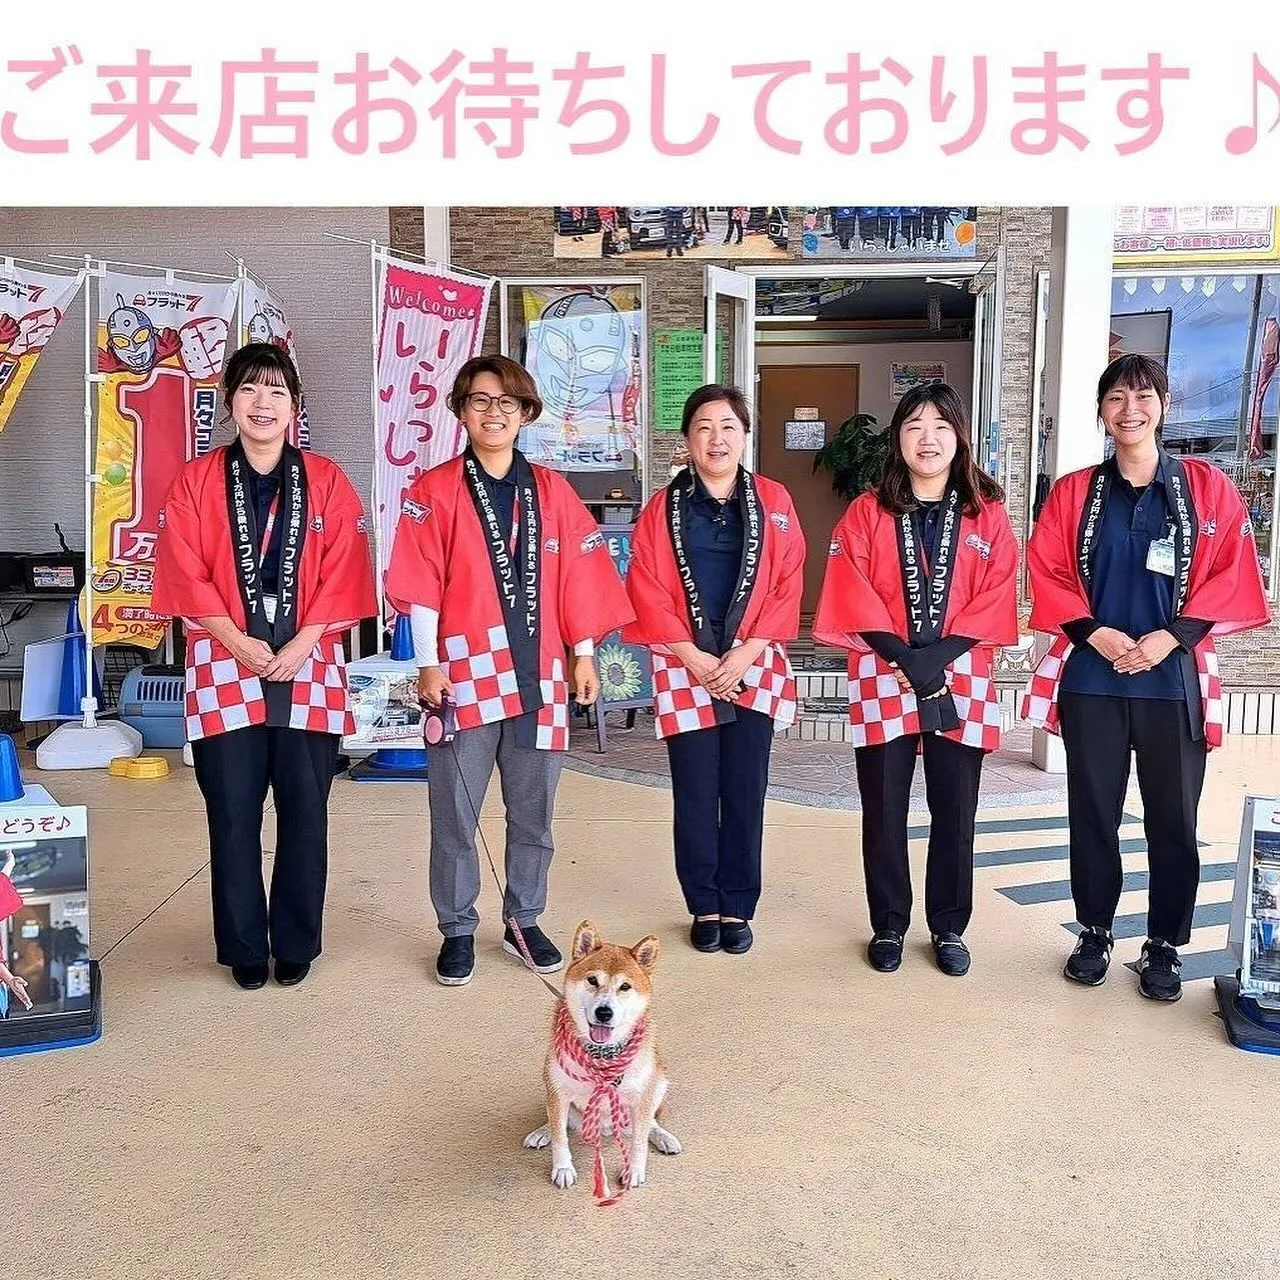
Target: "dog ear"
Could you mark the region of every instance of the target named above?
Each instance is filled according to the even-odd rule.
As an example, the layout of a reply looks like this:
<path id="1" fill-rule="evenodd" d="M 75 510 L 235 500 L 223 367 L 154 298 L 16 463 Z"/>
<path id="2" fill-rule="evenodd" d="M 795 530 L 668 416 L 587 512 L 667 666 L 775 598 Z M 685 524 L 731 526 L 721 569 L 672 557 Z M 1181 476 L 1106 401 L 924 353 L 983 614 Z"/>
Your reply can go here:
<path id="1" fill-rule="evenodd" d="M 656 964 L 659 952 L 659 939 L 654 935 L 650 934 L 639 941 L 631 950 L 632 956 L 644 971 L 650 972 Z"/>
<path id="2" fill-rule="evenodd" d="M 598 949 L 601 945 L 599 931 L 590 920 L 584 920 L 579 925 L 574 935 L 571 950 L 572 960 L 576 962 Z"/>

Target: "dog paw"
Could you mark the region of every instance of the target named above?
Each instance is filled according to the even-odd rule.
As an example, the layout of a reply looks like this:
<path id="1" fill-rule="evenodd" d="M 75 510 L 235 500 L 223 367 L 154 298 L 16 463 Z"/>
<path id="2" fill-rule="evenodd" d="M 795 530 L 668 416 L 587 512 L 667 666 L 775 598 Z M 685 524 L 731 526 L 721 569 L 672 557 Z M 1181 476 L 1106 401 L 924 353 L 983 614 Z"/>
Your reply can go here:
<path id="1" fill-rule="evenodd" d="M 650 1145 L 658 1152 L 665 1155 L 676 1155 L 681 1153 L 683 1149 L 680 1141 L 671 1133 L 655 1124 L 651 1129 L 649 1139 Z"/>
<path id="2" fill-rule="evenodd" d="M 544 1125 L 526 1136 L 523 1142 L 524 1147 L 530 1149 L 542 1149 L 549 1145 L 550 1140 L 549 1127 Z"/>
<path id="3" fill-rule="evenodd" d="M 627 1185 L 631 1189 L 639 1188 L 645 1184 L 646 1176 L 645 1170 L 638 1168 L 632 1168 L 629 1176 Z"/>
<path id="4" fill-rule="evenodd" d="M 554 1185 L 561 1189 L 565 1189 L 571 1186 L 576 1182 L 577 1176 L 575 1167 L 571 1164 L 553 1168 L 551 1175 L 551 1179 Z"/>

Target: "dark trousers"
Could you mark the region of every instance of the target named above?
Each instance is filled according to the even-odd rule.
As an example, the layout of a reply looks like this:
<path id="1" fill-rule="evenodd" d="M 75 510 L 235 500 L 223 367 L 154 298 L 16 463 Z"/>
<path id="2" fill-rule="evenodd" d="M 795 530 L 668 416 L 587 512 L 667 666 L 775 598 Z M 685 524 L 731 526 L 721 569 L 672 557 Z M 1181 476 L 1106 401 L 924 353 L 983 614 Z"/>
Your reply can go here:
<path id="1" fill-rule="evenodd" d="M 1111 929 L 1124 880 L 1118 838 L 1132 753 L 1136 756 L 1148 851 L 1149 877 L 1148 935 L 1181 947 L 1189 941 L 1200 871 L 1196 832 L 1197 814 L 1206 768 L 1206 743 L 1192 739 L 1187 708 L 1183 702 L 1063 693 L 1059 701 L 1060 722 L 1067 763 L 1071 885 L 1079 924 Z"/>
<path id="2" fill-rule="evenodd" d="M 704 729 L 684 732 L 665 738 L 670 764 L 674 805 L 674 843 L 677 874 L 690 915 L 719 915 L 752 920 L 761 893 L 763 820 L 774 726 L 771 718 L 759 712 L 738 708 L 734 722 Z"/>
<path id="3" fill-rule="evenodd" d="M 229 966 L 265 965 L 270 955 L 290 963 L 308 963 L 320 954 L 323 910 L 327 878 L 327 807 L 340 741 L 338 735 L 254 725 L 192 742 L 195 773 L 206 803 L 210 840 L 213 919 L 217 962 Z M 277 838 L 269 901 L 264 889 L 261 833 L 267 788 L 272 790 L 277 814 Z"/>
<path id="4" fill-rule="evenodd" d="M 931 932 L 963 934 L 972 913 L 974 827 L 984 751 L 932 733 L 923 735 L 924 770 L 930 821 L 925 890 L 926 919 Z M 874 931 L 891 930 L 904 935 L 909 925 L 912 901 L 907 831 L 911 787 L 921 735 L 905 735 L 884 744 L 855 749 L 856 768 L 863 813 L 863 860 L 871 925 Z"/>

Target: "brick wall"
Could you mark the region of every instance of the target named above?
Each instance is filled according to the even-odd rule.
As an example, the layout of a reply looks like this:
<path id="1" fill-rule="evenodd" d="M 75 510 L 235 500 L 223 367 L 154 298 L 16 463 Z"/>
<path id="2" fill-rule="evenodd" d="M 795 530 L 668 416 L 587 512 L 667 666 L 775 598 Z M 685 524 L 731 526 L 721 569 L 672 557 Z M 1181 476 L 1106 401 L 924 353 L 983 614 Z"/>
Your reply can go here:
<path id="1" fill-rule="evenodd" d="M 646 279 L 650 330 L 702 326 L 704 316 L 702 260 L 645 261 L 565 260 L 552 257 L 552 212 L 550 208 L 456 207 L 450 209 L 450 258 L 456 265 L 498 276 L 642 276 Z M 1027 535 L 1028 486 L 1034 481 L 1034 459 L 1030 458 L 1036 272 L 1050 264 L 1051 211 L 1046 207 L 981 208 L 978 221 L 978 260 L 986 260 L 1001 243 L 1005 251 L 1000 408 L 1002 450 L 1012 444 L 1012 458 L 1007 481 L 1009 513 L 1021 543 Z M 1233 687 L 1272 687 L 1280 685 L 1280 628 L 1275 623 L 1262 631 L 1220 641 L 1224 680 Z M 421 254 L 423 243 L 422 209 L 390 210 L 393 246 Z M 650 477 L 665 476 L 677 438 L 664 432 L 650 436 Z M 485 350 L 499 350 L 499 312 L 496 297 L 486 333 Z M 800 244 L 799 208 L 792 211 L 792 245 Z"/>

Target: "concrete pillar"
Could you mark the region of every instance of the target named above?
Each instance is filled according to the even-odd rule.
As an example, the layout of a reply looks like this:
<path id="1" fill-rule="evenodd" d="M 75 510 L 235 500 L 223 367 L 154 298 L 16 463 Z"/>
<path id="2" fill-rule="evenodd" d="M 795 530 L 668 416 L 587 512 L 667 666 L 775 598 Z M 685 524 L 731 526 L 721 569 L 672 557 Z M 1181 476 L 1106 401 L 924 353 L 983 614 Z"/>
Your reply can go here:
<path id="1" fill-rule="evenodd" d="M 1043 430 L 1047 433 L 1046 466 L 1052 479 L 1101 461 L 1105 436 L 1096 411 L 1096 387 L 1109 353 L 1113 260 L 1114 212 L 1109 204 L 1053 208 L 1046 352 Z M 1032 763 L 1046 772 L 1065 773 L 1065 757 L 1060 738 L 1040 730 L 1033 731 Z"/>
<path id="2" fill-rule="evenodd" d="M 450 256 L 450 241 L 449 208 L 445 206 L 424 206 L 424 256 L 429 260 L 447 264 Z"/>

